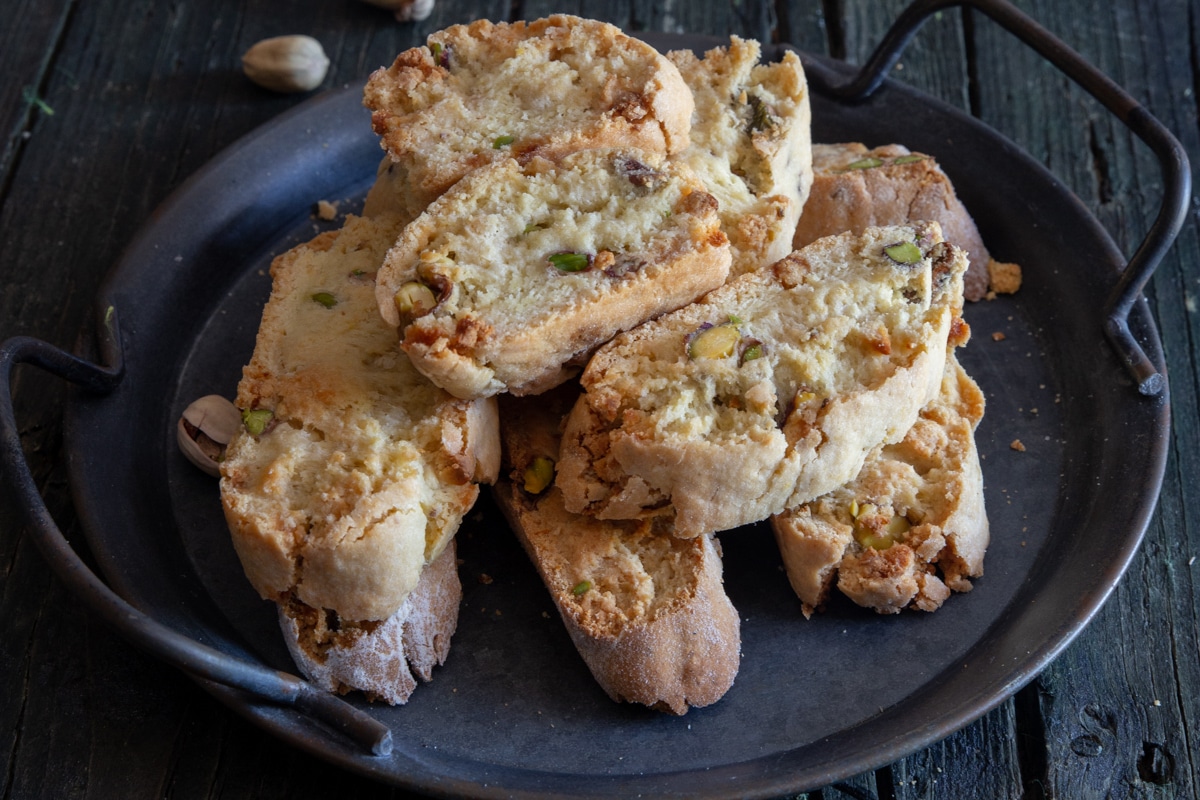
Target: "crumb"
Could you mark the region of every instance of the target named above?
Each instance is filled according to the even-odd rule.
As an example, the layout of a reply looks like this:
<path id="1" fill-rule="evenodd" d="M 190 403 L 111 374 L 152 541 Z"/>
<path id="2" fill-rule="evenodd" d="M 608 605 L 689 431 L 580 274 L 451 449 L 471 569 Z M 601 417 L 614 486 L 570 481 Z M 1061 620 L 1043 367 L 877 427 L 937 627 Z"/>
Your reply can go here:
<path id="1" fill-rule="evenodd" d="M 548 619 L 550 618 L 550 614 L 546 611 L 542 611 L 541 614 L 543 618 Z"/>
<path id="2" fill-rule="evenodd" d="M 316 213 L 319 218 L 326 221 L 333 220 L 337 215 L 337 203 L 333 203 L 325 200 L 319 200 L 316 205 Z"/>
<path id="3" fill-rule="evenodd" d="M 1161 704 L 1161 700 L 1157 699 L 1156 698 L 1153 702 L 1154 707 L 1159 707 L 1163 704 Z"/>
<path id="4" fill-rule="evenodd" d="M 991 336 L 993 340 L 998 342 L 1006 339 L 1006 335 L 1002 332 L 998 331 L 997 332 L 993 332 Z"/>
<path id="5" fill-rule="evenodd" d="M 1000 262 L 993 259 L 988 262 L 989 284 L 993 293 L 1000 294 L 1012 294 L 1020 289 L 1022 282 L 1022 272 L 1019 264 Z"/>
<path id="6" fill-rule="evenodd" d="M 989 290 L 985 295 L 985 299 L 989 301 L 995 300 L 997 296 L 996 291 Z"/>
<path id="7" fill-rule="evenodd" d="M 486 573 L 481 573 L 478 578 L 479 583 L 486 585 L 490 585 L 493 581 L 490 575 Z"/>
<path id="8" fill-rule="evenodd" d="M 1020 452 L 1024 452 L 1026 449 L 1022 442 L 1018 439 L 1014 439 L 1010 445 L 1010 449 Z"/>
<path id="9" fill-rule="evenodd" d="M 500 617 L 498 616 L 502 616 L 502 612 L 499 608 L 494 611 L 495 616 Z"/>

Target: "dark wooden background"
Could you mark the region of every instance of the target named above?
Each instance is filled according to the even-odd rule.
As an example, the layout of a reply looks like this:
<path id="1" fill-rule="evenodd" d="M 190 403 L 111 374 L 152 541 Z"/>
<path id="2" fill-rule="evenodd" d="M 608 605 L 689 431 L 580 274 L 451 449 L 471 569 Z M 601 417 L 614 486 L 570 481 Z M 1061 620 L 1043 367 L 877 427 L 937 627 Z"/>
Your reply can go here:
<path id="1" fill-rule="evenodd" d="M 291 32 L 317 35 L 333 61 L 324 89 L 359 80 L 439 27 L 476 18 L 529 19 L 558 11 L 602 17 L 628 29 L 739 35 L 780 42 L 860 63 L 904 4 L 898 0 L 622 2 L 610 3 L 438 0 L 430 20 L 404 24 L 356 0 L 208 0 L 2 0 L 0 40 L 0 339 L 25 333 L 71 348 L 102 277 L 157 204 L 220 149 L 304 98 L 272 95 L 248 83 L 239 72 L 240 54 L 258 39 Z M 1111 599 L 1087 629 L 1042 676 L 978 722 L 911 757 L 809 794 L 820 798 L 1197 798 L 1200 794 L 1200 463 L 1197 232 L 1193 215 L 1147 292 L 1163 336 L 1172 387 L 1173 439 L 1160 504 L 1139 555 Z M 403 793 L 336 770 L 280 743 L 234 716 L 182 675 L 135 651 L 90 615 L 58 584 L 22 529 L 17 510 L 6 496 L 0 506 L 0 798 L 397 797 Z M 1128 253 L 1139 241 L 1157 209 L 1162 183 L 1149 151 L 1074 86 L 980 14 L 949 10 L 927 24 L 894 75 L 968 111 L 1015 140 L 1076 192 Z M 1197 103 L 1199 8 L 1182 0 L 1018 0 L 1017 4 L 1146 104 L 1200 161 Z M 66 486 L 61 431 L 64 386 L 29 368 L 16 373 L 15 402 L 29 461 L 52 511 L 78 546 L 80 537 Z"/>

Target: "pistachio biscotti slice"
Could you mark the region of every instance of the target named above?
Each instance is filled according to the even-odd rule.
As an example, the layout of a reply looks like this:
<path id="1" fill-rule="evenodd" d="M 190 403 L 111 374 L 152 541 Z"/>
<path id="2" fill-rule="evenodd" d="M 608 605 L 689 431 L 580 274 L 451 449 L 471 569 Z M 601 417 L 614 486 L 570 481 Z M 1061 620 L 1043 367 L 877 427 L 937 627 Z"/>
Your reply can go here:
<path id="1" fill-rule="evenodd" d="M 693 100 L 676 67 L 651 47 L 609 24 L 567 15 L 556 15 L 532 22 L 496 23 L 485 21 L 453 26 L 430 36 L 428 45 L 401 52 L 391 67 L 375 71 L 365 87 L 364 102 L 372 111 L 373 125 L 390 157 L 404 169 L 418 211 L 473 169 L 510 156 L 525 161 L 538 155 L 553 158 L 588 147 L 634 147 L 668 155 L 687 147 Z"/>
<path id="2" fill-rule="evenodd" d="M 442 553 L 479 492 L 476 482 L 493 480 L 499 467 L 498 421 L 493 401 L 458 401 L 424 379 L 395 348 L 394 332 L 381 321 L 374 298 L 374 273 L 398 231 L 401 219 L 387 214 L 374 219 L 349 217 L 343 229 L 326 233 L 278 257 L 272 265 L 272 294 L 265 307 L 251 361 L 244 369 L 236 400 L 246 424 L 229 445 L 222 466 L 221 497 L 235 547 L 248 579 L 262 597 L 275 601 L 296 627 L 283 626 L 285 639 L 322 663 L 332 649 L 379 648 L 372 636 L 386 620 L 404 630 L 403 651 L 393 651 L 374 683 L 356 686 L 352 677 L 337 676 L 337 686 L 362 689 L 393 702 L 402 702 L 408 691 L 388 681 L 407 673 L 415 652 L 437 647 L 420 639 L 425 634 L 448 641 L 456 616 L 418 620 L 434 596 L 459 592 L 456 574 L 424 580 L 425 571 Z"/>
<path id="3" fill-rule="evenodd" d="M 870 226 L 903 224 L 923 220 L 938 221 L 946 239 L 967 252 L 969 264 L 964 280 L 964 295 L 967 300 L 981 300 L 988 291 L 990 255 L 971 216 L 958 198 L 950 181 L 932 156 L 911 151 L 902 145 L 892 144 L 870 149 L 859 143 L 813 145 L 814 180 L 809 199 L 795 233 L 794 246 L 801 247 L 824 236 L 845 231 L 860 232 Z"/>
<path id="4" fill-rule="evenodd" d="M 787 50 L 778 63 L 760 64 L 760 43 L 734 36 L 727 47 L 713 48 L 700 59 L 691 51 L 672 51 L 666 55 L 678 67 L 696 100 L 689 148 L 677 157 L 693 168 L 719 203 L 723 230 L 730 239 L 732 256 L 731 275 L 735 276 L 775 262 L 792 251 L 792 238 L 812 183 L 811 116 L 808 88 L 803 68 L 795 53 Z"/>
<path id="5" fill-rule="evenodd" d="M 553 465 L 559 451 L 560 423 L 578 389 L 566 386 L 536 398 L 500 397 L 502 432 L 509 477 L 498 482 L 493 494 L 545 584 L 578 651 L 603 689 L 616 701 L 637 703 L 675 714 L 716 702 L 728 691 L 738 671 L 740 659 L 740 625 L 738 615 L 723 589 L 719 545 L 712 535 L 683 539 L 671 535 L 666 518 L 629 521 L 608 521 L 572 514 L 563 507 L 561 492 L 552 484 Z"/>
<path id="6" fill-rule="evenodd" d="M 822 239 L 767 268 L 738 277 L 689 306 L 621 335 L 596 353 L 581 379 L 585 390 L 566 423 L 557 478 L 569 510 L 612 520 L 667 514 L 673 517 L 676 536 L 694 536 L 754 522 L 822 495 L 855 476 L 868 453 L 882 443 L 900 440 L 938 390 L 950 341 L 967 333 L 961 318 L 961 279 L 966 255 L 942 240 L 937 224 L 887 227 Z"/>
<path id="7" fill-rule="evenodd" d="M 952 591 L 970 591 L 971 579 L 983 574 L 984 555 L 990 538 L 984 502 L 983 478 L 973 433 L 984 411 L 984 397 L 953 356 L 949 357 L 938 397 L 922 410 L 917 421 L 900 442 L 881 447 L 868 457 L 861 471 L 851 482 L 813 501 L 773 517 L 771 522 L 790 582 L 807 617 L 824 604 L 835 582 L 839 590 L 859 605 L 884 613 L 897 613 L 908 606 L 930 612 L 939 608 Z"/>
<path id="8" fill-rule="evenodd" d="M 512 158 L 478 169 L 437 200 L 403 232 L 378 273 L 377 298 L 384 320 L 400 329 L 401 346 L 424 375 L 458 397 L 538 393 L 567 379 L 594 349 L 619 332 L 688 303 L 726 280 L 729 263 L 728 243 L 720 228 L 717 203 L 687 168 L 639 150 L 593 149 L 573 153 L 556 162 L 537 158 L 522 165 Z"/>

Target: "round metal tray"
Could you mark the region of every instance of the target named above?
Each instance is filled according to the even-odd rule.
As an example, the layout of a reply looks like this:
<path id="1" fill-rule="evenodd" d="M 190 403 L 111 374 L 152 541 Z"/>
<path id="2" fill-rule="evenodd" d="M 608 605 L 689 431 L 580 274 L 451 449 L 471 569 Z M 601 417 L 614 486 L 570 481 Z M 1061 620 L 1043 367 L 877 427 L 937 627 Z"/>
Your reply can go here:
<path id="1" fill-rule="evenodd" d="M 838 600 L 811 621 L 803 619 L 765 524 L 723 533 L 727 592 L 742 616 L 743 664 L 733 689 L 718 703 L 677 718 L 611 702 L 599 689 L 571 645 L 536 574 L 490 501 L 483 499 L 458 533 L 465 596 L 449 661 L 400 708 L 347 700 L 390 728 L 395 748 L 377 757 L 301 712 L 215 683 L 202 682 L 222 702 L 293 745 L 356 772 L 420 792 L 481 797 L 683 795 L 693 797 L 770 796 L 815 787 L 897 759 L 955 731 L 1007 698 L 1065 647 L 1106 599 L 1135 551 L 1156 500 L 1164 467 L 1169 419 L 1168 396 L 1142 397 L 1104 337 L 1105 305 L 1125 258 L 1078 200 L 1028 155 L 984 125 L 911 89 L 890 82 L 867 100 L 851 104 L 813 97 L 815 141 L 899 142 L 938 157 L 997 258 L 1021 263 L 1026 281 L 1019 294 L 969 306 L 965 315 L 976 335 L 959 357 L 987 394 L 987 413 L 978 431 L 992 533 L 985 574 L 970 594 L 952 596 L 938 613 L 881 617 Z M 117 309 L 126 375 L 109 394 L 74 393 L 66 426 L 72 488 L 91 549 L 106 580 L 131 604 L 176 632 L 238 658 L 293 672 L 270 605 L 258 599 L 241 574 L 220 511 L 216 483 L 186 463 L 175 447 L 173 426 L 185 404 L 203 393 L 233 394 L 269 290 L 269 259 L 327 226 L 310 216 L 316 200 L 337 200 L 345 211 L 361 201 L 381 154 L 356 88 L 316 98 L 238 142 L 191 179 L 148 222 L 104 287 L 101 306 Z M 1130 329 L 1162 373 L 1159 338 L 1143 301 L 1130 313 Z M 710 41 L 664 35 L 653 40 L 659 47 L 693 47 Z"/>

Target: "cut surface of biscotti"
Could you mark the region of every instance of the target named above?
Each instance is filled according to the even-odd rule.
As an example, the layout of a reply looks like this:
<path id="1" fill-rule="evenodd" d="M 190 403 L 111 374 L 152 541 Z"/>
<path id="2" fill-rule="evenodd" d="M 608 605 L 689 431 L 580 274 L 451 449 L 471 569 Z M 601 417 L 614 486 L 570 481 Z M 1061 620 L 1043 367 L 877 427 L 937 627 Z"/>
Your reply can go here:
<path id="1" fill-rule="evenodd" d="M 476 482 L 494 479 L 499 465 L 498 423 L 494 403 L 458 401 L 420 375 L 396 347 L 394 332 L 378 317 L 373 277 L 397 231 L 396 219 L 349 217 L 341 230 L 329 232 L 278 257 L 272 264 L 272 293 L 264 310 L 253 355 L 243 372 L 236 403 L 247 422 L 228 447 L 222 464 L 221 497 L 235 546 L 248 579 L 261 596 L 278 602 L 290 597 L 348 621 L 385 620 L 394 614 L 417 584 L 422 569 L 441 553 L 479 492 Z"/>
<path id="2" fill-rule="evenodd" d="M 988 290 L 990 255 L 971 216 L 958 198 L 949 179 L 932 156 L 912 152 L 903 145 L 891 144 L 869 149 L 861 143 L 815 144 L 812 149 L 814 174 L 812 190 L 795 233 L 794 246 L 801 247 L 821 237 L 846 231 L 859 232 L 871 226 L 905 224 L 925 220 L 939 221 L 946 239 L 967 252 L 969 265 L 964 281 L 964 297 L 972 301 L 983 299 Z"/>
<path id="3" fill-rule="evenodd" d="M 522 161 L 539 155 L 552 158 L 587 147 L 627 146 L 668 154 L 687 147 L 693 100 L 676 67 L 651 47 L 609 24 L 567 15 L 556 15 L 532 22 L 496 23 L 485 21 L 453 26 L 429 36 L 428 45 L 401 52 L 391 67 L 375 71 L 365 87 L 364 102 L 372 111 L 373 125 L 390 157 L 404 168 L 416 203 L 426 205 L 473 169 L 490 162 L 512 156 Z"/>
<path id="4" fill-rule="evenodd" d="M 811 115 L 808 88 L 803 68 L 795 52 L 786 51 L 779 62 L 760 64 L 761 47 L 758 42 L 733 36 L 728 47 L 713 48 L 699 58 L 691 51 L 672 51 L 666 55 L 677 66 L 696 99 L 689 148 L 677 157 L 692 167 L 719 202 L 722 228 L 730 239 L 732 256 L 731 275 L 735 276 L 773 263 L 791 252 L 793 235 L 812 182 Z"/>
<path id="5" fill-rule="evenodd" d="M 333 611 L 313 608 L 291 595 L 278 605 L 279 620 L 288 649 L 303 675 L 320 688 L 341 694 L 359 689 L 371 700 L 379 700 L 393 705 L 406 703 L 419 680 L 429 682 L 434 667 L 444 664 L 456 626 L 462 592 L 457 570 L 455 542 L 451 540 L 437 557 L 421 571 L 418 582 L 391 617 L 381 621 L 344 621 Z"/>
<path id="6" fill-rule="evenodd" d="M 459 397 L 538 393 L 565 380 L 594 349 L 620 331 L 688 303 L 726 280 L 729 263 L 728 243 L 720 228 L 716 202 L 687 168 L 642 151 L 593 149 L 573 153 L 556 162 L 540 159 L 521 164 L 511 159 L 478 169 L 437 200 L 405 230 L 388 255 L 378 277 L 377 298 L 383 318 L 401 330 L 401 346 L 417 368 L 437 384 Z"/>
<path id="7" fill-rule="evenodd" d="M 882 443 L 900 440 L 939 388 L 949 340 L 967 334 L 961 318 L 961 279 L 966 255 L 942 240 L 936 222 L 927 225 L 886 227 L 821 239 L 767 268 L 738 277 L 693 304 L 617 337 L 594 355 L 581 379 L 585 393 L 575 405 L 566 425 L 557 476 L 568 510 L 610 520 L 669 514 L 677 536 L 693 536 L 758 521 L 826 493 L 855 476 L 869 452 Z"/>
<path id="8" fill-rule="evenodd" d="M 717 702 L 732 685 L 740 663 L 740 625 L 738 615 L 724 591 L 719 547 L 713 535 L 684 539 L 672 536 L 666 518 L 630 521 L 607 521 L 572 514 L 564 509 L 560 491 L 550 482 L 559 447 L 561 419 L 578 387 L 563 387 L 537 398 L 499 398 L 508 478 L 499 480 L 494 490 L 495 498 L 543 580 L 576 647 L 601 687 L 616 701 L 637 703 L 675 714 Z"/>
<path id="9" fill-rule="evenodd" d="M 824 604 L 833 585 L 859 605 L 884 613 L 896 613 L 908 607 L 929 611 L 937 610 L 952 591 L 970 591 L 972 578 L 981 576 L 990 532 L 984 504 L 983 478 L 973 432 L 984 412 L 984 397 L 953 355 L 948 360 L 939 396 L 922 410 L 917 421 L 900 442 L 879 448 L 869 456 L 854 480 L 813 501 L 773 517 L 771 522 L 790 582 L 807 617 Z"/>

